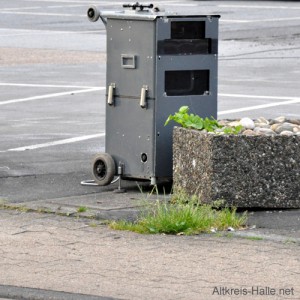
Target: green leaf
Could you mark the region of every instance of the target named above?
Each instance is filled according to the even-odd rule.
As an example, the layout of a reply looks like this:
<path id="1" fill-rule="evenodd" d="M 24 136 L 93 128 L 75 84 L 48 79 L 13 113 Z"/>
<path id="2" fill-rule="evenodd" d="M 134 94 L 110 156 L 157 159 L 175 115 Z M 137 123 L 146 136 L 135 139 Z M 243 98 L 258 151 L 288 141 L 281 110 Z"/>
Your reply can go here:
<path id="1" fill-rule="evenodd" d="M 151 233 L 157 233 L 157 230 L 155 228 L 149 227 L 148 228 Z"/>
<path id="2" fill-rule="evenodd" d="M 169 116 L 166 121 L 164 125 L 165 127 L 172 119 L 172 115 L 169 115 Z"/>
<path id="3" fill-rule="evenodd" d="M 188 113 L 189 109 L 189 107 L 187 106 L 182 106 L 181 108 L 180 106 L 179 113 L 184 114 Z"/>

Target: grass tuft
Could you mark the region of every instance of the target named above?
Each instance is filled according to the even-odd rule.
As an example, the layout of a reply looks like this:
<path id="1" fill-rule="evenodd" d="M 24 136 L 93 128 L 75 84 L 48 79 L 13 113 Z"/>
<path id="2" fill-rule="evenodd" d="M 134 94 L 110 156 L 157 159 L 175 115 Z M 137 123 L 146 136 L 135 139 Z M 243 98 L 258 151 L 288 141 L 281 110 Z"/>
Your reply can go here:
<path id="1" fill-rule="evenodd" d="M 86 212 L 87 211 L 87 207 L 83 206 L 81 206 L 77 208 L 77 212 L 80 213 Z"/>
<path id="2" fill-rule="evenodd" d="M 220 209 L 217 205 L 200 204 L 196 197 L 188 197 L 185 195 L 176 195 L 172 202 L 162 201 L 157 200 L 153 206 L 148 205 L 142 212 L 137 221 L 133 222 L 129 221 L 112 221 L 109 225 L 112 229 L 121 230 L 127 230 L 139 233 L 148 234 L 186 234 L 184 235 L 198 234 L 202 232 L 211 232 L 212 228 L 219 230 L 226 230 L 230 227 L 237 229 L 242 227 L 246 224 L 247 217 L 246 213 L 238 215 L 235 208 L 227 208 Z"/>

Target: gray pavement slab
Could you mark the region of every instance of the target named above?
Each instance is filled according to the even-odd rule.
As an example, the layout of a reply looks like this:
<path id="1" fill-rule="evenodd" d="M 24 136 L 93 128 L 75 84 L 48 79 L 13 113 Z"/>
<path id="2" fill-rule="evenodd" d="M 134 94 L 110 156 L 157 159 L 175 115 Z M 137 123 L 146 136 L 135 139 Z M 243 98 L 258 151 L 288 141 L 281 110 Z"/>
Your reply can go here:
<path id="1" fill-rule="evenodd" d="M 292 243 L 282 243 L 266 240 L 258 240 L 247 238 L 236 238 L 232 236 L 202 235 L 192 236 L 144 235 L 121 231 L 113 231 L 105 226 L 90 226 L 88 220 L 43 214 L 1 210 L 0 215 L 0 240 L 1 264 L 0 281 L 3 286 L 10 286 L 88 295 L 124 299 L 219 299 L 300 299 L 299 273 L 300 265 L 299 255 L 300 251 L 299 245 Z M 271 289 L 274 290 L 274 295 L 262 294 Z"/>
<path id="2" fill-rule="evenodd" d="M 5 208 L 12 209 L 17 209 L 27 211 L 32 211 L 41 212 L 71 216 L 79 216 L 83 218 L 87 218 L 104 221 L 119 220 L 135 220 L 143 209 L 158 200 L 168 201 L 171 196 L 168 192 L 169 186 L 162 187 L 159 193 L 151 186 L 147 183 L 139 183 L 127 181 L 122 181 L 121 186 L 125 193 L 119 193 L 118 181 L 117 182 L 105 187 L 93 186 L 84 186 L 89 189 L 93 192 L 82 195 L 76 195 L 57 198 L 43 199 L 21 202 L 10 201 L 5 199 L 0 199 Z M 84 211 L 79 213 L 80 208 L 84 208 Z M 95 192 L 97 188 L 99 192 Z"/>

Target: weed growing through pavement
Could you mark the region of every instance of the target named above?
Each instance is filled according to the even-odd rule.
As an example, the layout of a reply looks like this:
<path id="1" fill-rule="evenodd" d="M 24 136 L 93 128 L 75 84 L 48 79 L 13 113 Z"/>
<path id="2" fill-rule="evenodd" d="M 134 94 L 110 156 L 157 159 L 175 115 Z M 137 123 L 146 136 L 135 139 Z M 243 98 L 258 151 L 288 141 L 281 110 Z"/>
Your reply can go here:
<path id="1" fill-rule="evenodd" d="M 78 213 L 82 213 L 87 211 L 87 207 L 83 206 L 79 206 L 81 207 L 78 207 L 77 211 Z"/>
<path id="2" fill-rule="evenodd" d="M 230 227 L 237 229 L 242 227 L 245 225 L 247 218 L 247 214 L 238 215 L 235 208 L 228 208 L 230 207 L 221 208 L 219 202 L 212 205 L 200 203 L 196 197 L 189 197 L 183 194 L 175 194 L 171 202 L 164 200 L 157 200 L 153 205 L 147 204 L 141 212 L 140 216 L 135 222 L 129 221 L 115 221 L 110 223 L 109 225 L 112 229 L 121 230 L 127 230 L 139 233 L 150 234 L 167 234 L 188 235 L 211 232 L 212 228 L 218 230 L 226 230 Z"/>

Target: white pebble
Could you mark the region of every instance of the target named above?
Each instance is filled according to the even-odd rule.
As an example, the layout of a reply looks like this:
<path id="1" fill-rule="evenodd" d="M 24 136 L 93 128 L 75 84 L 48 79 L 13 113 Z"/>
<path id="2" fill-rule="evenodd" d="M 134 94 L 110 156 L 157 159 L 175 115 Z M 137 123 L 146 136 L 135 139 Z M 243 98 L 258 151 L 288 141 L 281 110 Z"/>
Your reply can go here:
<path id="1" fill-rule="evenodd" d="M 246 118 L 242 118 L 239 123 L 246 129 L 253 129 L 255 128 L 255 124 L 253 120 L 249 118 L 245 117 Z"/>

